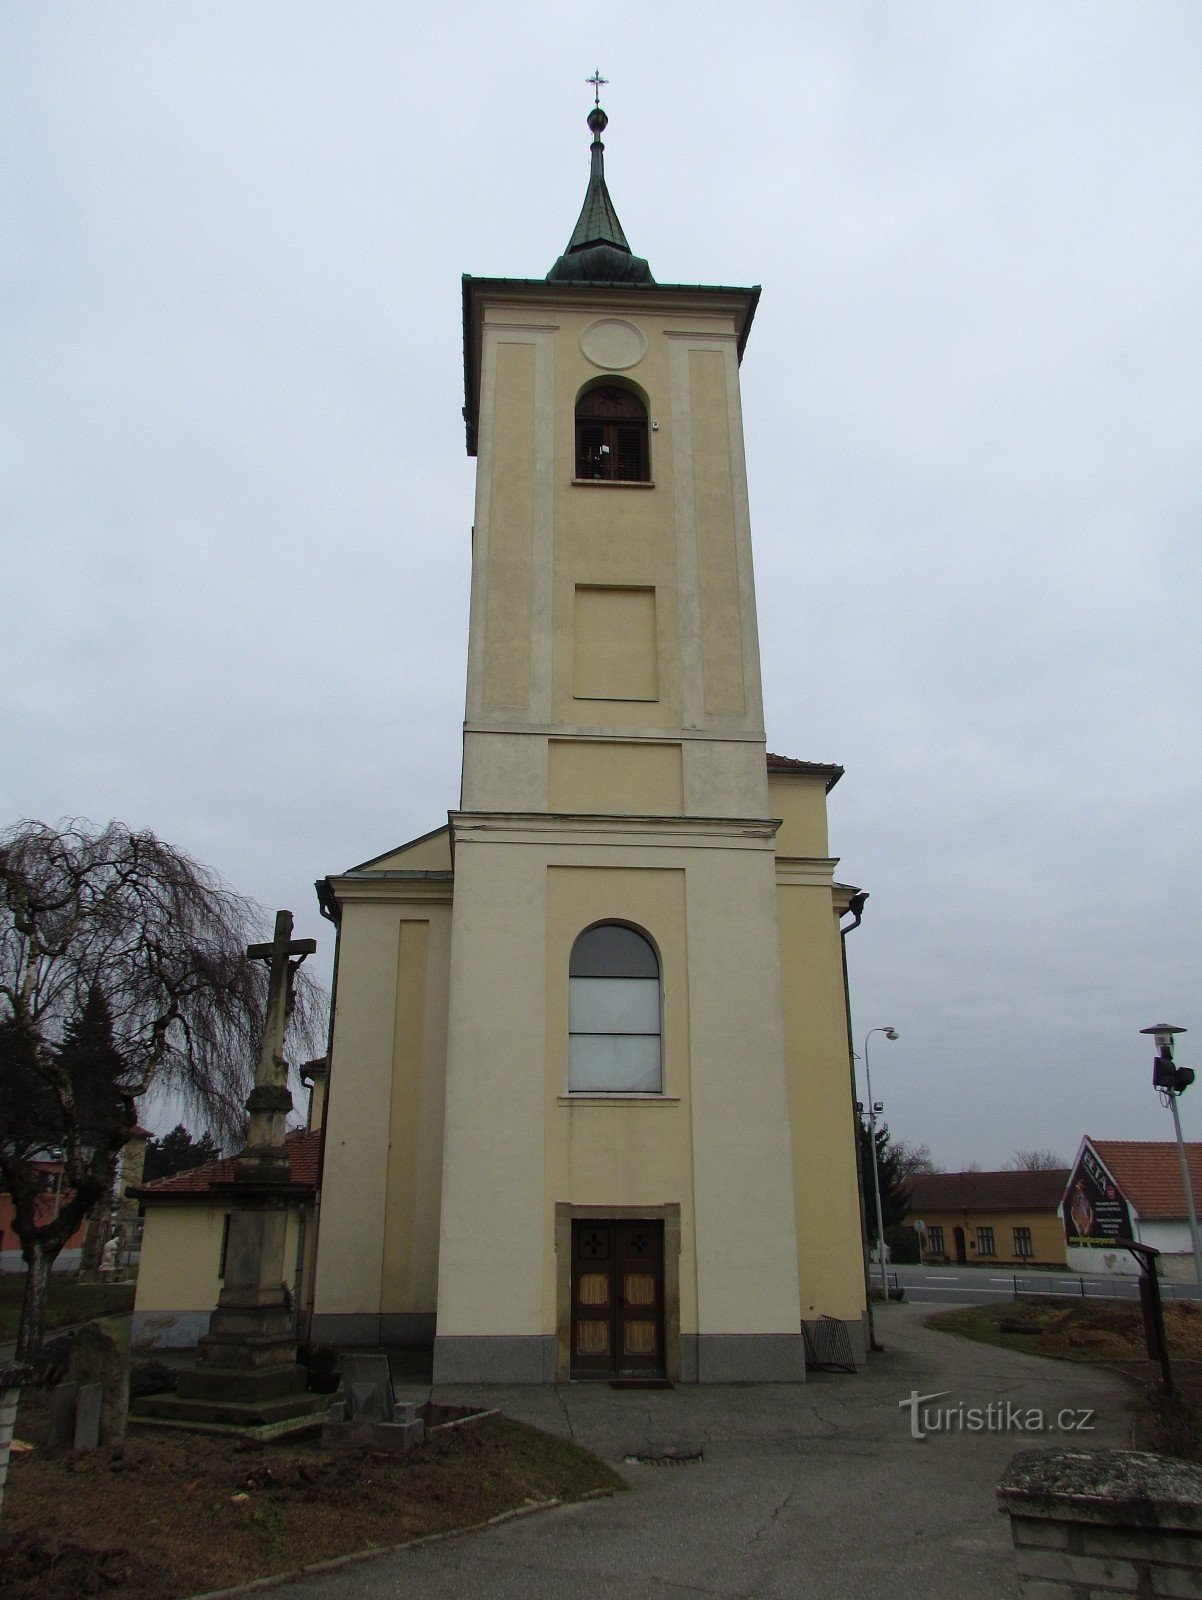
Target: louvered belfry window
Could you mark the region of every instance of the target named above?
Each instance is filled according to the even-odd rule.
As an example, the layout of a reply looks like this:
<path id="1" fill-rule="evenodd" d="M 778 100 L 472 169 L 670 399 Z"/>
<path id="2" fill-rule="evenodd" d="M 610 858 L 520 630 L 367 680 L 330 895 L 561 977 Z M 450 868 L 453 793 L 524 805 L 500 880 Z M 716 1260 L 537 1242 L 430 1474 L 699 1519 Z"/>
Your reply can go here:
<path id="1" fill-rule="evenodd" d="M 616 386 L 599 386 L 588 390 L 578 400 L 576 410 L 576 478 L 581 479 L 638 482 L 649 481 L 648 435 L 646 409 L 636 394 Z"/>

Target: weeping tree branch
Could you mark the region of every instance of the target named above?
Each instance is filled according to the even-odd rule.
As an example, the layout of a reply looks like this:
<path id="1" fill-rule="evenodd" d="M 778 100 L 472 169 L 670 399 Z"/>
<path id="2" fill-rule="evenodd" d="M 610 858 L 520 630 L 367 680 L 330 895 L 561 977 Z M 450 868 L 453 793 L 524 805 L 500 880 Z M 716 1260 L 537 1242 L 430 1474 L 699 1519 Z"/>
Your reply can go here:
<path id="1" fill-rule="evenodd" d="M 0 835 L 0 1174 L 15 1203 L 14 1223 L 32 1279 L 41 1277 L 91 1208 L 112 1187 L 123 1147 L 137 1126 L 136 1102 L 152 1089 L 172 1092 L 226 1144 L 241 1144 L 247 1096 L 264 1026 L 265 974 L 244 952 L 269 926 L 262 909 L 230 890 L 213 872 L 149 833 L 76 821 L 56 827 L 24 821 Z M 301 973 L 292 1028 L 296 1048 L 316 1054 L 324 995 L 310 977 Z M 62 1150 L 64 1200 L 56 1217 L 38 1218 L 36 1155 L 51 1148 Z M 27 1298 L 21 1343 L 23 1359 L 40 1343 L 41 1314 Z"/>

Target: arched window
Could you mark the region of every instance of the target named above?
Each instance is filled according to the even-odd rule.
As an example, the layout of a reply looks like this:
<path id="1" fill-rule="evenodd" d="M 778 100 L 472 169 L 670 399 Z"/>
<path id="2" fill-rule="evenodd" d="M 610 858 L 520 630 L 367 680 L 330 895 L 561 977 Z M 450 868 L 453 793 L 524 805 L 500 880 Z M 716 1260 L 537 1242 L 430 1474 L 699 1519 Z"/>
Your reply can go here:
<path id="1" fill-rule="evenodd" d="M 576 478 L 618 481 L 649 481 L 647 414 L 643 402 L 632 391 L 613 385 L 601 385 L 586 390 L 576 402 Z"/>
<path id="2" fill-rule="evenodd" d="M 625 925 L 606 923 L 587 929 L 574 943 L 569 966 L 569 1091 L 661 1093 L 662 1085 L 660 972 L 656 952 L 645 937 Z"/>

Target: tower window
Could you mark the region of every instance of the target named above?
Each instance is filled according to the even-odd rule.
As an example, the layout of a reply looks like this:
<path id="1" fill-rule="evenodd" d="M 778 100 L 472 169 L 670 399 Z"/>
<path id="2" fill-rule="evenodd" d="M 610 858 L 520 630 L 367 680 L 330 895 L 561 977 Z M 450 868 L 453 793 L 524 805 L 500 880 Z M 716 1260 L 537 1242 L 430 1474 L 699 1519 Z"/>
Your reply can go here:
<path id="1" fill-rule="evenodd" d="M 636 482 L 649 482 L 647 410 L 637 394 L 616 386 L 598 386 L 590 389 L 580 396 L 576 406 L 576 478 L 581 479 Z"/>
<path id="2" fill-rule="evenodd" d="M 623 924 L 607 923 L 590 928 L 575 941 L 569 964 L 569 1091 L 578 1092 L 662 1093 L 660 968 L 657 955 L 647 938 Z"/>

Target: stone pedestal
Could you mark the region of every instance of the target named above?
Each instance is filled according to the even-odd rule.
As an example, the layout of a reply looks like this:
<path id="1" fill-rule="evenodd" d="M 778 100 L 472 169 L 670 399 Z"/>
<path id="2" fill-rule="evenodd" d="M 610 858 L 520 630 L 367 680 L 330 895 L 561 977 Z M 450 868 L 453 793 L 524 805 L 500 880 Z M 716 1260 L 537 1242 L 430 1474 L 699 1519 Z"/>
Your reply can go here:
<path id="1" fill-rule="evenodd" d="M 307 1371 L 297 1364 L 293 1309 L 283 1279 L 285 1239 L 291 1195 L 286 1154 L 282 1145 L 248 1149 L 238 1161 L 230 1191 L 233 1204 L 226 1247 L 224 1284 L 206 1334 L 198 1342 L 196 1367 L 180 1375 L 175 1394 L 147 1397 L 137 1403 L 136 1415 L 182 1426 L 228 1427 L 240 1430 L 302 1425 L 327 1411 L 329 1398 L 307 1393 Z"/>
<path id="2" fill-rule="evenodd" d="M 1025 1600 L 1096 1600 L 1117 1595 L 1181 1597 L 1202 1595 L 1202 1466 L 1150 1453 L 1117 1450 L 1037 1451 L 1024 1452 L 1013 1459 L 998 1488 L 999 1505 L 1009 1516 L 1021 1591 Z"/>

